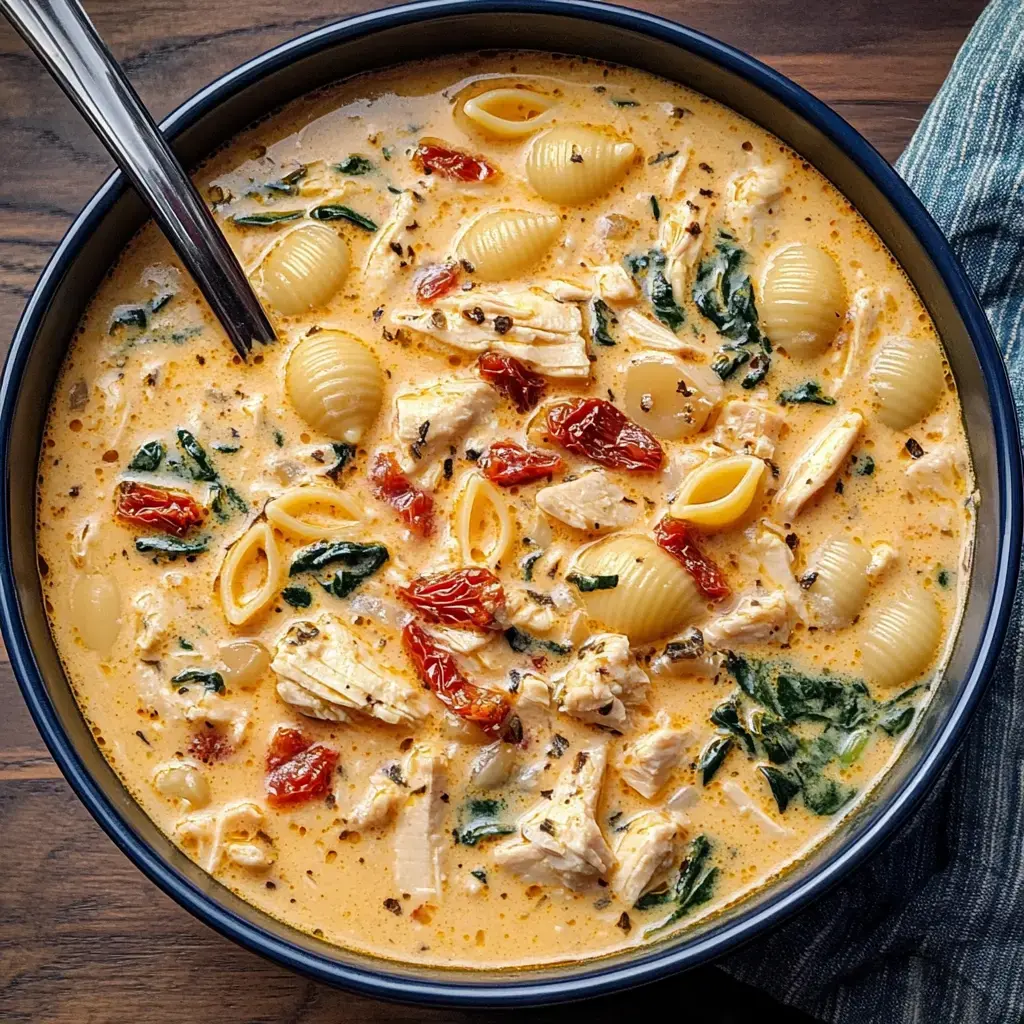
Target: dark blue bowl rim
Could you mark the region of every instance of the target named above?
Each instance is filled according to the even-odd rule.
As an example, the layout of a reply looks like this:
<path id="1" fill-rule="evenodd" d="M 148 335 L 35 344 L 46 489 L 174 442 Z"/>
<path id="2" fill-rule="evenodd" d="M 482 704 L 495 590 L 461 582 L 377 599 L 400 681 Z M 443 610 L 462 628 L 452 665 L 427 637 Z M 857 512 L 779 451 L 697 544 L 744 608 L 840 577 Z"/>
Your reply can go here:
<path id="1" fill-rule="evenodd" d="M 646 35 L 686 49 L 742 77 L 798 113 L 844 151 L 888 199 L 930 255 L 971 336 L 986 381 L 994 428 L 1002 513 L 996 576 L 980 641 L 969 672 L 946 721 L 902 787 L 877 814 L 874 821 L 808 878 L 781 887 L 766 902 L 698 939 L 642 954 L 625 963 L 594 962 L 567 977 L 541 978 L 512 974 L 502 981 L 394 976 L 383 962 L 380 970 L 348 965 L 303 950 L 222 907 L 162 859 L 133 830 L 84 767 L 49 700 L 23 623 L 12 566 L 9 516 L 12 424 L 17 396 L 33 339 L 64 275 L 83 244 L 128 185 L 120 172 L 109 178 L 73 223 L 43 272 L 18 325 L 0 382 L 0 450 L 6 457 L 0 499 L 0 625 L 12 665 L 30 712 L 52 755 L 80 799 L 119 848 L 162 890 L 202 921 L 247 948 L 313 978 L 371 996 L 430 1004 L 474 1006 L 517 1006 L 585 998 L 649 982 L 704 962 L 763 932 L 806 905 L 875 852 L 912 812 L 955 750 L 992 675 L 1008 624 L 1020 558 L 1022 517 L 1021 456 L 1015 409 L 1006 371 L 984 313 L 971 286 L 937 225 L 901 178 L 859 133 L 815 97 L 764 64 L 703 34 L 652 15 L 588 0 L 426 0 L 357 16 L 308 33 L 254 58 L 200 91 L 171 114 L 160 126 L 172 138 L 228 97 L 270 73 L 332 45 L 386 29 L 453 14 L 545 14 L 584 18 Z"/>

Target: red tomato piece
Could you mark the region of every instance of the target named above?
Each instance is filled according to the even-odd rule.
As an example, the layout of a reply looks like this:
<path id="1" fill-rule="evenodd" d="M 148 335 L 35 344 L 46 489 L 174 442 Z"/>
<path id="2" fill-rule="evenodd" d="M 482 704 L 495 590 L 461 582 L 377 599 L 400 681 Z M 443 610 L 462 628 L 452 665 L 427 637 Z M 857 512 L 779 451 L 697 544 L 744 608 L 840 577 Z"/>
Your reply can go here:
<path id="1" fill-rule="evenodd" d="M 609 401 L 596 398 L 576 398 L 556 404 L 547 411 L 547 428 L 552 437 L 569 451 L 609 468 L 636 471 L 653 471 L 659 469 L 664 456 L 662 447 L 653 435 L 627 417 Z"/>
<path id="2" fill-rule="evenodd" d="M 415 152 L 414 159 L 425 172 L 436 173 L 453 180 L 464 182 L 482 182 L 497 176 L 497 169 L 491 165 L 481 156 L 474 156 L 452 148 L 434 140 L 421 140 Z"/>
<path id="3" fill-rule="evenodd" d="M 266 790 L 269 804 L 279 807 L 288 806 L 325 796 L 330 791 L 331 779 L 339 758 L 338 752 L 319 743 L 308 748 L 271 770 L 266 777 Z"/>
<path id="4" fill-rule="evenodd" d="M 695 541 L 691 530 L 684 521 L 665 516 L 655 527 L 654 532 L 658 545 L 678 560 L 692 577 L 698 588 L 710 600 L 717 601 L 729 596 L 730 591 L 720 567 L 700 550 Z"/>
<path id="5" fill-rule="evenodd" d="M 228 756 L 233 752 L 233 748 L 224 735 L 218 729 L 206 727 L 193 735 L 187 748 L 189 755 L 207 764 L 212 764 Z"/>
<path id="6" fill-rule="evenodd" d="M 535 449 L 527 449 L 510 440 L 501 440 L 493 443 L 479 460 L 479 464 L 490 481 L 502 486 L 512 486 L 531 482 L 548 477 L 564 468 L 564 461 L 556 453 Z"/>
<path id="7" fill-rule="evenodd" d="M 475 724 L 492 736 L 518 742 L 523 732 L 507 698 L 504 694 L 486 690 L 468 681 L 461 672 L 452 653 L 434 641 L 427 632 L 415 622 L 411 622 L 403 629 L 403 645 L 420 678 L 448 710 L 460 718 Z"/>
<path id="8" fill-rule="evenodd" d="M 495 621 L 495 612 L 504 605 L 504 593 L 500 580 L 486 568 L 471 567 L 417 578 L 398 591 L 399 595 L 432 622 L 450 625 L 475 627 L 481 629 L 501 629 Z"/>
<path id="9" fill-rule="evenodd" d="M 460 269 L 458 264 L 447 263 L 428 266 L 417 273 L 415 279 L 415 294 L 418 301 L 426 303 L 450 293 L 458 285 L 460 278 Z"/>
<path id="10" fill-rule="evenodd" d="M 482 379 L 495 388 L 498 392 L 512 401 L 520 413 L 524 413 L 535 407 L 540 400 L 546 388 L 546 381 L 544 377 L 528 369 L 523 363 L 511 356 L 493 351 L 487 351 L 478 359 L 478 370 Z"/>
<path id="11" fill-rule="evenodd" d="M 305 734 L 298 729 L 287 727 L 279 727 L 273 734 L 266 756 L 266 766 L 268 771 L 273 769 L 290 760 L 298 754 L 310 747 L 312 742 Z"/>
<path id="12" fill-rule="evenodd" d="M 131 524 L 155 528 L 179 537 L 183 536 L 194 526 L 202 522 L 205 517 L 205 511 L 189 494 L 150 486 L 133 481 L 126 481 L 120 485 L 116 508 L 117 517 Z"/>
<path id="13" fill-rule="evenodd" d="M 376 457 L 370 469 L 370 481 L 374 496 L 390 505 L 413 531 L 423 537 L 429 537 L 433 528 L 433 500 L 429 495 L 415 487 L 402 473 L 394 455 L 389 452 L 381 452 Z"/>

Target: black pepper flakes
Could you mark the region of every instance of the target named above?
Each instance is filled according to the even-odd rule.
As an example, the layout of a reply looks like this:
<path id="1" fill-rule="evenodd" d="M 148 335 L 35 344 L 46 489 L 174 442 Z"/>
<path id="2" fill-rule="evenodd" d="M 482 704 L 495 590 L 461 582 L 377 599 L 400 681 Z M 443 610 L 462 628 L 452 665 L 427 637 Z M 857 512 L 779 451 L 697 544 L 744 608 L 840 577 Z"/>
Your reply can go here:
<path id="1" fill-rule="evenodd" d="M 484 312 L 480 306 L 476 306 L 462 311 L 462 316 L 469 321 L 478 325 L 482 325 L 486 318 Z"/>
<path id="2" fill-rule="evenodd" d="M 398 900 L 390 896 L 383 901 L 383 906 L 389 911 L 397 916 L 402 916 L 402 907 Z"/>
<path id="3" fill-rule="evenodd" d="M 497 334 L 504 335 L 510 331 L 513 325 L 513 321 L 511 317 L 500 315 L 495 317 L 494 322 L 494 329 Z"/>
<path id="4" fill-rule="evenodd" d="M 620 928 L 624 933 L 628 934 L 632 928 L 631 920 L 627 912 L 623 911 L 616 923 L 616 927 Z"/>
<path id="5" fill-rule="evenodd" d="M 805 574 L 798 578 L 798 582 L 800 587 L 805 590 L 809 590 L 813 585 L 818 577 L 818 573 L 813 571 Z"/>
<path id="6" fill-rule="evenodd" d="M 799 537 L 794 533 L 788 533 L 785 538 L 785 543 L 790 550 L 795 550 L 799 543 Z"/>
<path id="7" fill-rule="evenodd" d="M 917 440 L 909 437 L 905 444 L 905 448 L 912 458 L 916 460 L 920 458 L 926 453 Z"/>

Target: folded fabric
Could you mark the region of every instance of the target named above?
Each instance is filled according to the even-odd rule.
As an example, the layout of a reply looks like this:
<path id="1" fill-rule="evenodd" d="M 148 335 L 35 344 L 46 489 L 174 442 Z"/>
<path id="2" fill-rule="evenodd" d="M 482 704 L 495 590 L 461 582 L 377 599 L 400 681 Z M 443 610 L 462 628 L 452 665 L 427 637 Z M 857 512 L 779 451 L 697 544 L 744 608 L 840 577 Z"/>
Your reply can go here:
<path id="1" fill-rule="evenodd" d="M 1015 1024 L 1024 1018 L 1024 695 L 1018 688 L 1024 650 L 1019 596 L 995 678 L 963 747 L 915 818 L 880 855 L 792 922 L 720 963 L 727 972 L 827 1022 Z M 1024 406 L 1024 7 L 1019 0 L 993 0 L 976 24 L 897 167 L 945 232 L 980 296 L 1008 365 L 1019 412 Z"/>

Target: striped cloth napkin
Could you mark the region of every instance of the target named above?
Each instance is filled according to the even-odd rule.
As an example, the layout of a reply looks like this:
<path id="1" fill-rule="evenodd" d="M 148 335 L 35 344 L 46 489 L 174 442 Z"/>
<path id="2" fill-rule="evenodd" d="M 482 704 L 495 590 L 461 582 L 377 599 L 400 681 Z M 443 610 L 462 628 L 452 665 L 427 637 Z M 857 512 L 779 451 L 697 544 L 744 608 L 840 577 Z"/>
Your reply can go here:
<path id="1" fill-rule="evenodd" d="M 1024 714 L 1022 602 L 1019 596 L 997 673 L 964 745 L 914 819 L 881 854 L 789 924 L 721 962 L 727 972 L 824 1021 L 846 1024 L 983 1024 L 1019 1024 L 1024 1018 Z M 1024 5 L 1020 0 L 993 0 L 976 24 L 897 167 L 943 229 L 978 292 L 1008 365 L 1018 409 L 1024 411 Z"/>

